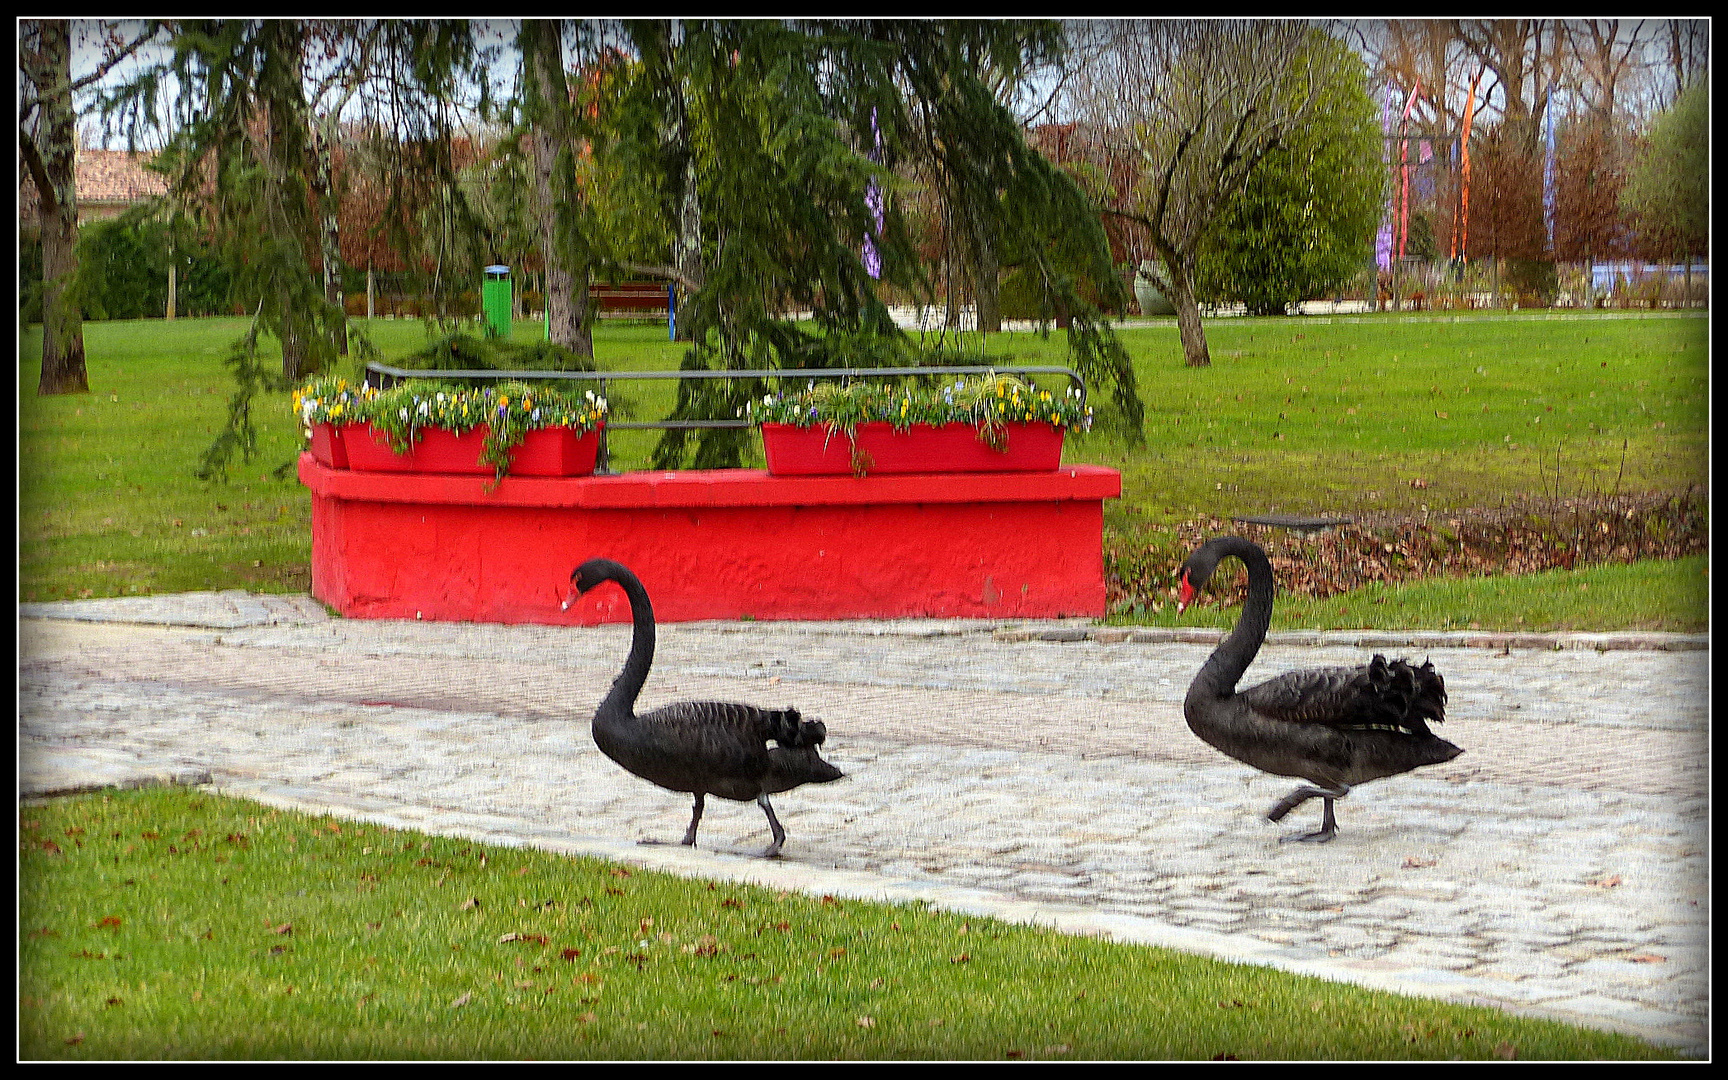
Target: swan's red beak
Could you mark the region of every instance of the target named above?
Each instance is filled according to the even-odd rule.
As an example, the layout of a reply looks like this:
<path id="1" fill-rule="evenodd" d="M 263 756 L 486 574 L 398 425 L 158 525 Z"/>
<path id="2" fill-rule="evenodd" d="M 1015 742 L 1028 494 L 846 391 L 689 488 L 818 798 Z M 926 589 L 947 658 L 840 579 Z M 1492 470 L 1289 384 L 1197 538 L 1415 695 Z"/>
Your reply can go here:
<path id="1" fill-rule="evenodd" d="M 1178 597 L 1176 608 L 1179 615 L 1191 603 L 1196 591 L 1189 581 L 1185 572 L 1179 583 Z"/>
<path id="2" fill-rule="evenodd" d="M 560 611 L 568 611 L 581 595 L 580 589 L 573 584 L 561 605 Z"/>

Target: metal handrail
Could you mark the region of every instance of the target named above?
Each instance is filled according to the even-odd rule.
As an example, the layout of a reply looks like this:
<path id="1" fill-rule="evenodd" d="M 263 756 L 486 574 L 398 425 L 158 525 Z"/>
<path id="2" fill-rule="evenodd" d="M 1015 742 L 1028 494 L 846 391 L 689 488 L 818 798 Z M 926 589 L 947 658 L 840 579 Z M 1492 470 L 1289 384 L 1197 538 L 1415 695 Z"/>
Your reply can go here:
<path id="1" fill-rule="evenodd" d="M 615 380 L 778 378 L 799 377 L 818 378 L 1003 373 L 1065 375 L 1076 390 L 1083 406 L 1087 395 L 1084 379 L 1070 367 L 1034 365 L 997 365 L 936 367 L 661 370 L 657 371 L 528 371 L 401 369 L 375 361 L 366 364 L 368 384 L 373 373 L 393 379 L 433 379 L 438 378 L 503 380 L 558 379 L 606 383 Z M 606 423 L 614 430 L 661 429 L 742 428 L 752 426 L 745 420 L 673 420 Z"/>

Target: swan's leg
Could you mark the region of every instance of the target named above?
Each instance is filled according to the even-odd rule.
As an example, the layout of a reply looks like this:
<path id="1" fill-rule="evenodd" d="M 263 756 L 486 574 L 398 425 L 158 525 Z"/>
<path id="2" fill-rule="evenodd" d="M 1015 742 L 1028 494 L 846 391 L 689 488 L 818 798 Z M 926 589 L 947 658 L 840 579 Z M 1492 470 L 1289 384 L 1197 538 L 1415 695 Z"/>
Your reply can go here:
<path id="1" fill-rule="evenodd" d="M 696 792 L 694 796 L 693 812 L 691 822 L 683 838 L 680 842 L 681 846 L 694 846 L 698 825 L 704 811 L 704 796 L 703 792 Z M 667 841 L 644 839 L 637 842 L 643 845 L 667 845 Z"/>
<path id="2" fill-rule="evenodd" d="M 1267 814 L 1268 820 L 1275 822 L 1282 820 L 1291 810 L 1310 799 L 1327 793 L 1313 787 L 1305 786 L 1298 788 L 1275 805 Z"/>
<path id="3" fill-rule="evenodd" d="M 680 843 L 684 846 L 694 846 L 698 825 L 703 813 L 705 795 L 701 792 L 695 792 L 694 797 L 692 819 L 684 837 Z"/>
<path id="4" fill-rule="evenodd" d="M 1282 836 L 1282 842 L 1307 842 L 1322 843 L 1331 840 L 1336 834 L 1334 803 L 1336 799 L 1344 797 L 1349 791 L 1348 785 L 1340 784 L 1334 791 L 1310 787 L 1303 787 L 1298 789 L 1275 806 L 1268 815 L 1269 820 L 1276 821 L 1281 819 L 1295 807 L 1313 797 L 1321 797 L 1324 801 L 1322 829 L 1311 833 Z"/>
<path id="5" fill-rule="evenodd" d="M 770 804 L 766 793 L 758 796 L 757 803 L 764 811 L 767 817 L 773 837 L 773 842 L 763 853 L 764 858 L 773 858 L 779 855 L 785 839 L 785 833 Z"/>

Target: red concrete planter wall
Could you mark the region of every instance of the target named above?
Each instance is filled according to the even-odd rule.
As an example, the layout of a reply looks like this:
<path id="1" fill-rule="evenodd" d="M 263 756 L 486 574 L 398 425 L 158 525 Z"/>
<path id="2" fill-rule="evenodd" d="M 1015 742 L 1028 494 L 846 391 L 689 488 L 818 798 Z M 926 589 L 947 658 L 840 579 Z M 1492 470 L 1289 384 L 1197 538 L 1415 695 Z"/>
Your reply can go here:
<path id="1" fill-rule="evenodd" d="M 573 568 L 597 555 L 623 562 L 643 579 L 660 620 L 1100 616 L 1106 611 L 1101 547 L 1102 500 L 1120 495 L 1120 473 L 1096 466 L 1071 466 L 1051 472 L 844 477 L 774 477 L 761 470 L 646 472 L 583 478 L 505 477 L 488 493 L 489 477 L 373 473 L 324 467 L 309 453 L 300 457 L 300 477 L 313 491 L 312 593 L 349 617 L 562 624 L 629 620 L 628 606 L 618 589 L 599 589 L 561 613 Z"/>
<path id="2" fill-rule="evenodd" d="M 442 428 L 422 428 L 419 440 L 407 454 L 396 454 L 387 435 L 368 424 L 348 424 L 335 431 L 335 444 L 351 469 L 370 472 L 427 473 L 494 476 L 496 467 L 479 459 L 490 427 L 483 424 L 459 436 Z M 600 441 L 599 428 L 580 434 L 568 428 L 541 428 L 526 433 L 511 459 L 509 474 L 523 476 L 579 476 L 593 473 Z M 319 455 L 315 426 L 313 455 L 320 463 L 340 468 L 333 456 L 329 462 Z"/>
<path id="3" fill-rule="evenodd" d="M 859 465 L 866 474 L 1049 471 L 1059 468 L 1065 429 L 1046 423 L 1012 423 L 1004 425 L 1007 441 L 1005 451 L 996 450 L 978 438 L 978 427 L 969 424 L 919 425 L 897 432 L 887 421 L 858 424 L 850 439 L 845 431 L 820 424 L 805 428 L 783 424 L 762 424 L 761 429 L 769 474 L 777 476 L 814 475 L 853 475 Z"/>

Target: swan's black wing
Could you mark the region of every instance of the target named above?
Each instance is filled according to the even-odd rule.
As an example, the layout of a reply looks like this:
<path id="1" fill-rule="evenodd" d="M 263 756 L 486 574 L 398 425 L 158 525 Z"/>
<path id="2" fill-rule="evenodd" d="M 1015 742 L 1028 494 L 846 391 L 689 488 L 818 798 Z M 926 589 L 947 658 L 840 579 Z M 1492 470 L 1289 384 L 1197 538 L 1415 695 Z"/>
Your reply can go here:
<path id="1" fill-rule="evenodd" d="M 1346 729 L 1395 731 L 1411 735 L 1429 735 L 1428 722 L 1443 722 L 1446 693 L 1443 680 L 1428 661 L 1419 667 L 1402 660 L 1389 662 L 1375 654 L 1370 664 L 1357 667 L 1332 667 L 1303 670 L 1276 677 L 1237 695 L 1254 712 L 1267 718 L 1294 723 L 1323 724 Z"/>
<path id="2" fill-rule="evenodd" d="M 715 768 L 760 769 L 770 740 L 790 749 L 814 747 L 825 741 L 825 727 L 820 720 L 805 720 L 796 709 L 773 710 L 737 703 L 704 701 L 673 703 L 634 718 L 635 741 L 672 759 L 712 762 Z"/>

